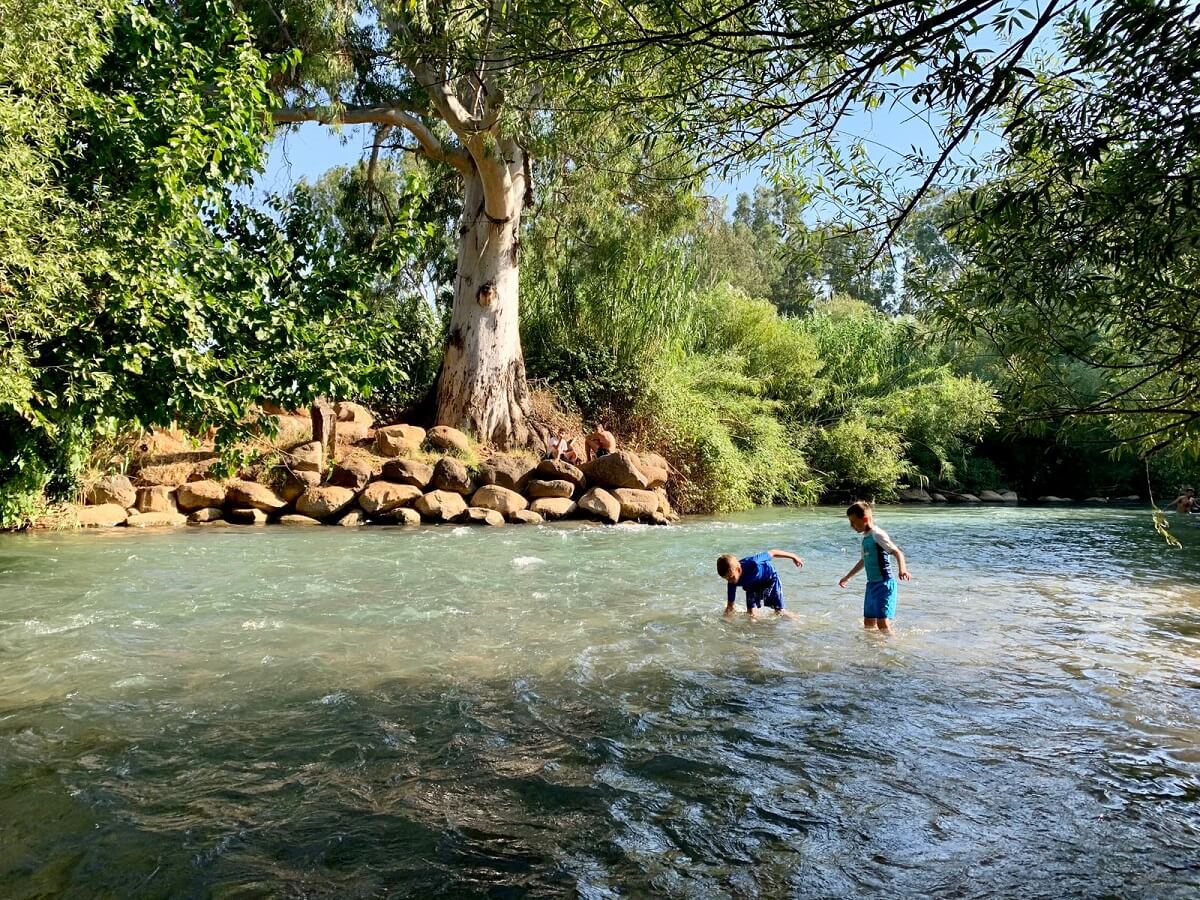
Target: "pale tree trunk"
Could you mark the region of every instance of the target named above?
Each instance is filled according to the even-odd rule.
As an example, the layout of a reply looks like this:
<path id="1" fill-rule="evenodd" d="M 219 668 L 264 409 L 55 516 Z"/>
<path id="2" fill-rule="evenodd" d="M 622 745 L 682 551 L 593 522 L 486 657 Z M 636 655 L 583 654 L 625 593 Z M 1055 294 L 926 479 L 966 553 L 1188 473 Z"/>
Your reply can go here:
<path id="1" fill-rule="evenodd" d="M 511 141 L 500 141 L 501 158 L 494 161 L 495 170 L 481 174 L 477 168 L 464 177 L 464 212 L 461 226 L 453 307 L 445 354 L 437 389 L 437 422 L 471 432 L 476 439 L 506 448 L 527 444 L 529 435 L 526 419 L 529 398 L 520 338 L 518 296 L 520 237 L 520 216 L 524 205 L 526 185 L 523 151 Z"/>

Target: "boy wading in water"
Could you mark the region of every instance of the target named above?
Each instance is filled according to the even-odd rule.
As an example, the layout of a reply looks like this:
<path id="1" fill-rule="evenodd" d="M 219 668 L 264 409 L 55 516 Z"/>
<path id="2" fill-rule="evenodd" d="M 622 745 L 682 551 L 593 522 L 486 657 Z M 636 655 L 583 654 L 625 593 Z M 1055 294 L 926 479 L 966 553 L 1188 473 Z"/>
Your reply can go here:
<path id="1" fill-rule="evenodd" d="M 794 618 L 793 614 L 783 609 L 783 593 L 779 576 L 772 562 L 772 558 L 791 559 L 796 567 L 803 567 L 803 561 L 799 556 L 783 550 L 772 550 L 739 560 L 733 554 L 725 554 L 717 558 L 717 572 L 728 583 L 727 594 L 727 604 L 724 614 L 727 618 L 733 615 L 737 589 L 740 585 L 745 591 L 747 613 L 753 620 L 756 610 L 764 606 L 773 610 L 777 616 Z"/>
<path id="2" fill-rule="evenodd" d="M 856 501 L 847 509 L 846 514 L 853 530 L 862 536 L 862 558 L 838 583 L 843 589 L 859 571 L 866 570 L 867 582 L 864 600 L 864 628 L 877 628 L 882 631 L 890 631 L 889 620 L 894 617 L 897 597 L 897 584 L 895 575 L 906 582 L 910 578 L 904 555 L 883 530 L 874 525 L 872 505 L 866 501 Z"/>

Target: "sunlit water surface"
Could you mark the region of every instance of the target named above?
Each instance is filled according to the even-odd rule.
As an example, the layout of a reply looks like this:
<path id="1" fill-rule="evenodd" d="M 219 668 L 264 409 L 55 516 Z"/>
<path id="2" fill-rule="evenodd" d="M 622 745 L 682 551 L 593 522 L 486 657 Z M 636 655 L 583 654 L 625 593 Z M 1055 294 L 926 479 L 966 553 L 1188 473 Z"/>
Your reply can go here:
<path id="1" fill-rule="evenodd" d="M 896 635 L 862 632 L 860 582 L 843 592 L 835 584 L 856 558 L 856 542 L 839 510 L 816 509 L 693 520 L 672 528 L 241 529 L 0 537 L 0 897 L 504 897 L 1197 896 L 1200 864 L 1200 532 L 1181 526 L 1184 551 L 1167 550 L 1142 512 L 1002 509 L 883 510 L 881 520 L 908 555 L 915 580 L 902 588 Z M 715 556 L 779 547 L 801 551 L 807 567 L 782 571 L 794 622 L 722 621 L 724 586 L 714 573 Z"/>

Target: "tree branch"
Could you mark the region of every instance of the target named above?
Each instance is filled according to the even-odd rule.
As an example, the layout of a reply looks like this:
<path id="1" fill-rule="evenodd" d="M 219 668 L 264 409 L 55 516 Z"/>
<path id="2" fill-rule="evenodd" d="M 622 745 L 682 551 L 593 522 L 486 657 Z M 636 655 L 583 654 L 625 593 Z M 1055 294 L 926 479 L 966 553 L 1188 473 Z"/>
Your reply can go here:
<path id="1" fill-rule="evenodd" d="M 277 109 L 272 113 L 274 124 L 287 124 L 305 122 L 318 122 L 324 124 L 371 124 L 402 127 L 414 135 L 423 154 L 431 159 L 450 165 L 464 175 L 471 175 L 471 161 L 466 152 L 460 149 L 446 146 L 427 125 L 411 114 L 396 107 L 384 106 L 369 107 L 348 107 L 338 112 L 324 107 L 294 107 Z"/>

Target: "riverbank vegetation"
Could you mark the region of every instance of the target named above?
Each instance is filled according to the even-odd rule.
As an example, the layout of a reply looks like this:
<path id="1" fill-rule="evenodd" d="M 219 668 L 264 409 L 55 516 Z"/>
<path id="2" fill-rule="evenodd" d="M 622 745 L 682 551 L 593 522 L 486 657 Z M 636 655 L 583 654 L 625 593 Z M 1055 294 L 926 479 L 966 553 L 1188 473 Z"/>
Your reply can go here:
<path id="1" fill-rule="evenodd" d="M 606 421 L 624 441 L 669 460 L 676 508 L 696 512 L 867 495 L 887 500 L 905 485 L 1087 497 L 1173 490 L 1185 481 L 1198 441 L 1194 191 L 1200 135 L 1194 122 L 1200 30 L 1185 6 L 1166 2 L 1098 10 L 1076 3 L 987 13 L 995 45 L 960 54 L 951 45 L 978 37 L 968 4 L 869 5 L 839 18 L 822 5 L 780 2 L 723 9 L 651 3 L 603 15 L 560 6 L 271 4 L 225 0 L 0 0 L 0 527 L 21 527 L 113 458 L 92 452 L 120 435 L 173 424 L 234 449 L 265 427 L 263 404 L 302 408 L 319 397 L 362 400 L 386 417 L 467 427 L 483 442 L 511 448 L 535 439 L 530 389 L 572 418 Z M 252 189 L 274 131 L 271 121 L 363 122 L 376 129 L 370 158 L 269 199 Z M 949 114 L 936 157 L 914 148 L 892 172 L 871 165 L 862 145 L 836 139 L 850 107 L 875 108 L 897 98 Z M 720 197 L 710 176 L 753 162 L 761 176 L 746 194 Z M 975 156 L 951 153 L 985 122 L 1003 133 L 996 150 Z M 1053 33 L 1060 56 L 1040 63 L 1030 49 Z M 756 87 L 773 84 L 775 116 Z"/>

